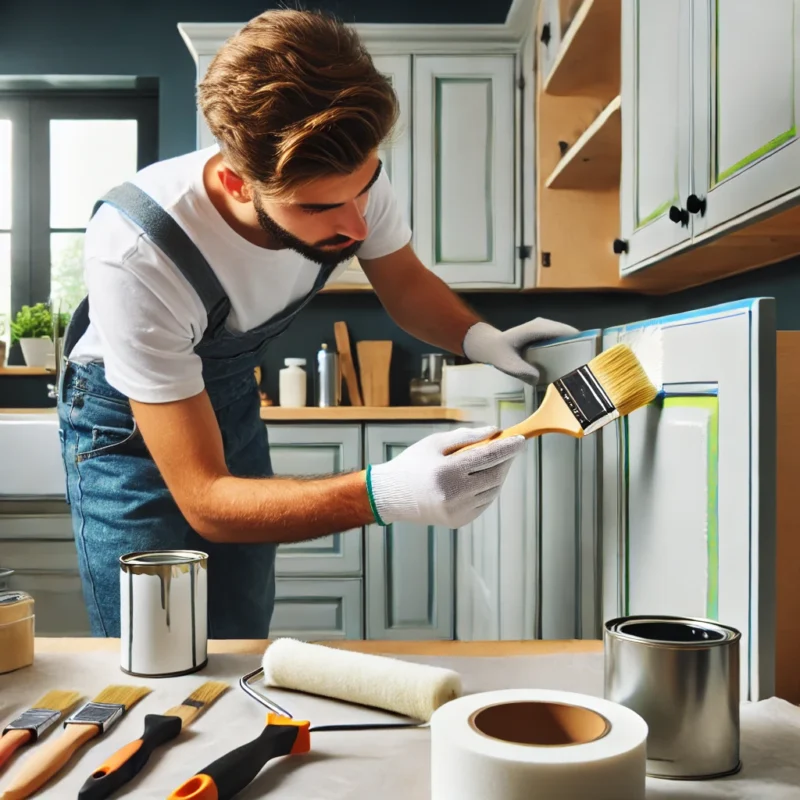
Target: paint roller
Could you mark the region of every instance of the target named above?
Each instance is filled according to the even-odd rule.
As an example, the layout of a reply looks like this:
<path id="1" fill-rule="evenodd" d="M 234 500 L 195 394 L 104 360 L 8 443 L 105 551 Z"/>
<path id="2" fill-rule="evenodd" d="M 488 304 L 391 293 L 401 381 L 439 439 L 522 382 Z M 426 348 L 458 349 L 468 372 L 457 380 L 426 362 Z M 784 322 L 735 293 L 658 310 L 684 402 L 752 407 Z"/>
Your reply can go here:
<path id="1" fill-rule="evenodd" d="M 269 760 L 275 757 L 309 752 L 311 732 L 425 727 L 436 709 L 462 694 L 461 676 L 453 670 L 378 655 L 361 653 L 282 637 L 267 647 L 260 668 L 243 677 L 239 685 L 251 696 L 269 709 L 266 727 L 257 738 L 222 756 L 186 781 L 169 796 L 168 800 L 231 800 L 251 782 Z M 416 721 L 354 723 L 311 726 L 309 720 L 295 720 L 289 712 L 252 685 L 260 676 L 267 686 L 314 695 L 390 712 Z"/>

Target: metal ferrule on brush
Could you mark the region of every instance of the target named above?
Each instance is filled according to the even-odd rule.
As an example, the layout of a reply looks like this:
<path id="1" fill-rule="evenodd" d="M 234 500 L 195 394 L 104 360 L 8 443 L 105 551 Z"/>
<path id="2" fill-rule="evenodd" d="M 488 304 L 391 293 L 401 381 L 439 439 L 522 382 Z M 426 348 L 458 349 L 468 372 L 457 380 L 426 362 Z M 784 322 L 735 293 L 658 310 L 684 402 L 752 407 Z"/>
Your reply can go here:
<path id="1" fill-rule="evenodd" d="M 111 704 L 105 703 L 89 702 L 64 721 L 64 725 L 71 724 L 90 724 L 98 726 L 103 734 L 110 729 L 121 717 L 125 711 L 126 706 L 119 704 Z"/>
<path id="2" fill-rule="evenodd" d="M 619 417 L 619 412 L 588 366 L 585 365 L 557 380 L 553 384 L 582 427 L 584 435 L 589 435 L 609 422 Z"/>
<path id="3" fill-rule="evenodd" d="M 48 729 L 57 723 L 61 716 L 61 712 L 48 709 L 41 709 L 37 708 L 25 711 L 18 717 L 10 722 L 3 730 L 3 734 L 9 731 L 18 730 L 26 730 L 32 733 L 34 742 L 43 733 Z"/>

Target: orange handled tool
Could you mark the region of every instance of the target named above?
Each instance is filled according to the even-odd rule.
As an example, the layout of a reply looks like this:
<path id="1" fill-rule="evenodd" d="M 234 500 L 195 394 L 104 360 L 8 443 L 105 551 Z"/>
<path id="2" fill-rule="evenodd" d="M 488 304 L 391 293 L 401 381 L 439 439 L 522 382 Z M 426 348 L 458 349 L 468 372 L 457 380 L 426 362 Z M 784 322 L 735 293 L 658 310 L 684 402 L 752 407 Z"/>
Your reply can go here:
<path id="1" fill-rule="evenodd" d="M 267 725 L 257 738 L 227 753 L 185 782 L 168 796 L 168 800 L 231 800 L 255 778 L 268 761 L 275 757 L 310 752 L 310 721 L 293 719 L 270 712 L 267 716 Z"/>

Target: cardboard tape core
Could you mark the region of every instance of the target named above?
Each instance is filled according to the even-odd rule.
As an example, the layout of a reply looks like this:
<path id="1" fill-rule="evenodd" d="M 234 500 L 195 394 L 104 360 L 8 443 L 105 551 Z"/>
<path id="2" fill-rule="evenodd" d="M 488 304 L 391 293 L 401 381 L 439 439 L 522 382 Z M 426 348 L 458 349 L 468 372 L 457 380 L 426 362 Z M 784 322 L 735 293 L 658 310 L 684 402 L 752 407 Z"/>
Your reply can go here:
<path id="1" fill-rule="evenodd" d="M 597 712 L 579 706 L 559 703 L 530 701 L 506 703 L 487 706 L 470 715 L 469 723 L 473 729 L 486 737 L 510 743 L 542 747 L 558 747 L 579 745 L 599 740 L 607 734 L 611 727 L 607 719 Z"/>

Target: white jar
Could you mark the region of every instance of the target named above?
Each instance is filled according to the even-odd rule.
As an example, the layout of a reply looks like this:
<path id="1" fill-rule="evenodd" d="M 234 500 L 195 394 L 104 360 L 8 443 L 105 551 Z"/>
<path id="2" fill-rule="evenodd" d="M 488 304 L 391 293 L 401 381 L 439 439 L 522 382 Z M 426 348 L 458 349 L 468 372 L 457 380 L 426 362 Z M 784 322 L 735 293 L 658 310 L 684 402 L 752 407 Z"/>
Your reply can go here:
<path id="1" fill-rule="evenodd" d="M 306 364 L 306 359 L 298 358 L 285 358 L 285 368 L 279 371 L 279 405 L 285 407 L 302 407 L 306 405 L 307 382 L 307 374 L 303 368 Z"/>

